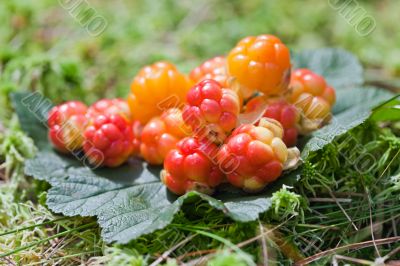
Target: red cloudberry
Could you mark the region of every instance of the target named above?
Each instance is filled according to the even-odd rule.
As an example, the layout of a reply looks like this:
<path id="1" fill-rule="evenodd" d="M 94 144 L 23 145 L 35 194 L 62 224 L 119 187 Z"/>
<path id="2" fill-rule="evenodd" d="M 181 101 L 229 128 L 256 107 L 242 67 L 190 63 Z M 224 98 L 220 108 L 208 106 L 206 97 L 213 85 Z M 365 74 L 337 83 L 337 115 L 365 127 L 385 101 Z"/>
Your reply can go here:
<path id="1" fill-rule="evenodd" d="M 187 103 L 183 110 L 183 118 L 186 123 L 190 125 L 195 134 L 202 137 L 207 138 L 211 141 L 217 143 L 221 143 L 232 130 L 236 127 L 237 119 L 240 109 L 239 97 L 235 92 L 229 89 L 225 89 L 217 82 L 213 80 L 203 80 L 191 89 L 190 90 L 187 95 Z"/>
<path id="2" fill-rule="evenodd" d="M 86 116 L 87 109 L 86 105 L 81 102 L 77 101 L 70 101 L 54 107 L 50 111 L 48 115 L 48 122 L 49 130 L 48 135 L 49 139 L 56 149 L 60 151 L 65 153 L 73 151 L 78 150 L 82 147 L 83 139 L 83 132 L 86 126 L 87 122 Z"/>
<path id="3" fill-rule="evenodd" d="M 117 98 L 113 99 L 102 99 L 96 102 L 90 106 L 88 110 L 87 115 L 89 118 L 93 118 L 99 115 L 109 115 L 116 114 L 120 115 L 124 117 L 128 120 L 132 120 L 131 119 L 130 109 L 129 106 L 125 100 Z"/>
<path id="4" fill-rule="evenodd" d="M 224 176 L 218 165 L 213 162 L 212 156 L 218 148 L 216 145 L 207 141 L 191 137 L 187 137 L 178 142 L 177 147 L 168 153 L 164 163 L 164 169 L 161 174 L 161 181 L 167 186 L 169 190 L 178 195 L 181 195 L 188 191 L 194 190 L 210 194 L 212 193 L 214 188 L 224 180 Z"/>
<path id="5" fill-rule="evenodd" d="M 132 153 L 133 149 L 133 135 L 131 123 L 121 115 L 114 114 L 112 115 L 99 115 L 92 119 L 91 118 L 90 124 L 86 129 L 84 133 L 85 140 L 83 144 L 83 148 L 86 156 L 91 163 L 96 166 L 102 165 L 110 167 L 115 167 L 120 165 L 126 161 Z"/>
<path id="6" fill-rule="evenodd" d="M 88 119 L 93 119 L 100 115 L 121 115 L 126 119 L 132 122 L 133 138 L 133 148 L 132 155 L 136 156 L 140 155 L 141 133 L 144 126 L 137 120 L 132 121 L 130 109 L 128 103 L 124 99 L 116 98 L 114 99 L 102 99 L 96 102 L 89 107 L 87 114 Z"/>
<path id="7" fill-rule="evenodd" d="M 228 77 L 226 71 L 226 61 L 225 57 L 221 56 L 217 56 L 206 61 L 199 66 L 192 70 L 189 76 L 196 84 L 206 79 L 212 79 L 220 83 L 224 88 L 228 88 Z"/>
<path id="8" fill-rule="evenodd" d="M 218 156 L 220 162 L 225 158 L 234 156 L 239 163 L 237 164 L 222 164 L 223 169 L 227 176 L 228 181 L 233 185 L 250 192 L 255 192 L 261 190 L 269 183 L 277 179 L 282 173 L 284 165 L 288 158 L 288 150 L 282 139 L 283 133 L 283 129 L 279 122 L 275 120 L 267 118 L 262 118 L 257 126 L 249 124 L 245 124 L 238 127 L 226 141 L 219 151 Z"/>

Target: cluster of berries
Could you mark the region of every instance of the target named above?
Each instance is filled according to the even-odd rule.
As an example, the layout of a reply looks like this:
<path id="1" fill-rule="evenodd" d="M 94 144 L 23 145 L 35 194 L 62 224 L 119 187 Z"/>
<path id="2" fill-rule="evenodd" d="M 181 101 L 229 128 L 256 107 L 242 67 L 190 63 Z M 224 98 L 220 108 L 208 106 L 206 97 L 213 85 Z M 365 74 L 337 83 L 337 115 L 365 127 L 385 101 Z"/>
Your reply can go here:
<path id="1" fill-rule="evenodd" d="M 68 102 L 53 108 L 49 114 L 49 139 L 59 151 L 68 152 L 82 149 L 92 164 L 113 167 L 120 165 L 132 156 L 139 156 L 151 164 L 164 165 L 161 175 L 162 182 L 174 193 L 180 195 L 190 190 L 212 193 L 219 184 L 226 182 L 250 192 L 258 191 L 281 176 L 282 172 L 295 166 L 300 153 L 295 146 L 299 135 L 308 134 L 328 123 L 331 117 L 331 109 L 335 101 L 335 92 L 322 77 L 307 69 L 299 69 L 291 71 L 290 51 L 277 37 L 270 35 L 249 36 L 239 42 L 226 57 L 220 56 L 208 60 L 195 69 L 187 76 L 170 63 L 160 62 L 144 67 L 133 80 L 127 101 L 119 99 L 103 99 L 88 107 L 79 101 Z"/>

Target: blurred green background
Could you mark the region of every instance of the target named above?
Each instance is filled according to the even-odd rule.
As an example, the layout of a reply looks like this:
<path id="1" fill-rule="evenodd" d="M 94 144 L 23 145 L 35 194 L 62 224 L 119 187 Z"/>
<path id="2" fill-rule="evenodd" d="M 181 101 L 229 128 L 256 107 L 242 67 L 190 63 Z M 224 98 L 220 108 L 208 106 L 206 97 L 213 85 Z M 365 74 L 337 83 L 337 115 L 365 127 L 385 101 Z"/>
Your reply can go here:
<path id="1" fill-rule="evenodd" d="M 400 31 L 397 24 L 400 8 L 397 0 L 370 1 L 366 0 L 310 0 L 306 1 L 226 0 L 182 1 L 164 0 L 103 1 L 65 0 L 38 0 L 34 1 L 16 0 L 1 0 L 0 5 L 0 16 L 3 22 L 0 26 L 0 86 L 3 93 L 22 88 L 40 90 L 57 102 L 76 97 L 91 102 L 103 96 L 126 96 L 131 80 L 140 67 L 161 59 L 169 60 L 177 64 L 181 70 L 186 72 L 207 58 L 226 53 L 244 36 L 268 33 L 277 35 L 294 51 L 330 46 L 345 48 L 355 53 L 370 71 L 367 79 L 395 79 L 400 73 Z M 363 22 L 374 22 L 373 30 L 364 37 L 366 30 L 360 34 L 361 22 L 365 17 L 369 17 Z M 101 23 L 108 24 L 101 33 L 94 31 Z"/>

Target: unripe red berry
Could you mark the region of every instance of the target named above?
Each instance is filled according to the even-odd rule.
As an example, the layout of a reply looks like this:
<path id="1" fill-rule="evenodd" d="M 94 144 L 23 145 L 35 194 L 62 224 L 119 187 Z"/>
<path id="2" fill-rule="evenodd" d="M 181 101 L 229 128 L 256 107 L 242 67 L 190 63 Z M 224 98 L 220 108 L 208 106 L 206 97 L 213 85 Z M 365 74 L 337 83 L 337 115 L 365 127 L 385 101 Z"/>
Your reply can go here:
<path id="1" fill-rule="evenodd" d="M 86 129 L 84 133 L 85 140 L 83 144 L 83 148 L 86 156 L 92 165 L 98 166 L 102 165 L 110 167 L 115 167 L 120 165 L 126 161 L 132 153 L 133 149 L 133 133 L 131 124 L 124 116 L 112 114 L 114 115 L 100 115 L 90 120 L 90 124 Z"/>
<path id="2" fill-rule="evenodd" d="M 295 106 L 284 99 L 279 98 L 275 99 L 271 99 L 265 100 L 263 96 L 257 96 L 249 101 L 246 105 L 245 112 L 249 113 L 254 111 L 267 100 L 268 104 L 265 110 L 263 117 L 271 118 L 276 120 L 280 122 L 284 130 L 283 138 L 282 138 L 284 142 L 288 147 L 292 147 L 296 145 L 298 136 L 298 129 L 297 129 L 300 118 L 299 112 Z"/>
<path id="3" fill-rule="evenodd" d="M 182 195 L 188 191 L 194 190 L 206 193 L 211 194 L 216 186 L 220 184 L 224 180 L 224 176 L 219 167 L 214 161 L 218 147 L 214 144 L 210 142 L 191 137 L 187 137 L 178 142 L 176 148 L 170 151 L 167 155 L 164 164 L 164 169 L 161 174 L 161 181 L 167 186 L 169 190 L 178 195 Z"/>
<path id="4" fill-rule="evenodd" d="M 142 133 L 143 125 L 137 120 L 132 120 L 130 109 L 128 103 L 123 99 L 117 98 L 112 99 L 102 99 L 96 102 L 89 107 L 87 114 L 88 120 L 94 119 L 100 115 L 119 115 L 125 118 L 126 120 L 131 121 L 132 125 L 133 135 L 133 147 L 132 156 L 136 156 L 140 155 L 141 133 Z"/>
<path id="5" fill-rule="evenodd" d="M 110 115 L 117 114 L 122 116 L 128 120 L 132 120 L 131 119 L 130 109 L 128 104 L 125 100 L 118 98 L 114 98 L 116 99 L 102 99 L 96 102 L 89 107 L 87 114 L 88 118 L 95 118 L 96 116 L 103 115 Z"/>
<path id="6" fill-rule="evenodd" d="M 178 108 L 167 109 L 160 117 L 153 118 L 150 122 L 145 125 L 142 132 L 140 150 L 142 157 L 148 162 L 155 165 L 162 164 L 168 152 L 175 147 L 177 142 L 183 138 L 191 134 L 191 129 L 183 122 L 182 113 Z"/>
<path id="7" fill-rule="evenodd" d="M 215 143 L 222 143 L 227 136 L 236 127 L 238 115 L 240 110 L 240 103 L 237 93 L 229 89 L 225 89 L 217 82 L 213 80 L 203 80 L 191 89 L 189 91 L 187 95 L 187 103 L 183 110 L 183 118 L 186 124 L 190 126 L 195 134 L 201 138 L 206 138 Z"/>
<path id="8" fill-rule="evenodd" d="M 83 138 L 83 132 L 87 124 L 86 114 L 87 110 L 86 105 L 81 102 L 77 101 L 70 101 L 63 104 L 53 107 L 50 111 L 48 115 L 48 122 L 49 130 L 48 135 L 49 139 L 55 148 L 60 151 L 65 153 L 74 151 L 82 148 Z"/>
<path id="9" fill-rule="evenodd" d="M 223 170 L 227 175 L 228 181 L 233 185 L 249 192 L 255 192 L 261 190 L 268 184 L 276 180 L 282 173 L 284 165 L 288 158 L 288 150 L 282 139 L 283 133 L 283 129 L 279 122 L 275 120 L 267 118 L 262 118 L 258 126 L 247 124 L 242 125 L 236 129 L 234 131 L 221 148 L 218 154 L 219 161 L 223 161 L 225 158 L 234 156 L 240 164 L 222 165 Z"/>

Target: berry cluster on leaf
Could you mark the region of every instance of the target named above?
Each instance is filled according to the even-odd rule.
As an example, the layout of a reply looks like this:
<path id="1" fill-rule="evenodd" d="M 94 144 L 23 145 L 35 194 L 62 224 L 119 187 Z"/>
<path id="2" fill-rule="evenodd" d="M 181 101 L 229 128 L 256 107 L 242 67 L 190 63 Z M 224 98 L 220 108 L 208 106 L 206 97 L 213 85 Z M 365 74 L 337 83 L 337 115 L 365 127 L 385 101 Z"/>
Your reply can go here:
<path id="1" fill-rule="evenodd" d="M 277 36 L 265 35 L 244 37 L 226 56 L 219 56 L 206 60 L 187 75 L 179 71 L 176 66 L 168 62 L 157 62 L 141 69 L 133 79 L 127 99 L 102 99 L 89 106 L 77 101 L 68 102 L 55 107 L 49 113 L 49 139 L 57 150 L 66 153 L 82 150 L 90 163 L 97 166 L 116 167 L 126 162 L 132 157 L 139 157 L 153 165 L 163 165 L 161 180 L 171 192 L 180 195 L 192 190 L 210 194 L 217 190 L 219 185 L 226 182 L 245 191 L 253 193 L 260 191 L 284 173 L 297 167 L 300 153 L 296 146 L 298 138 L 311 132 L 330 122 L 332 106 L 335 102 L 335 90 L 327 84 L 323 77 L 307 69 L 292 69 L 289 49 Z"/>

